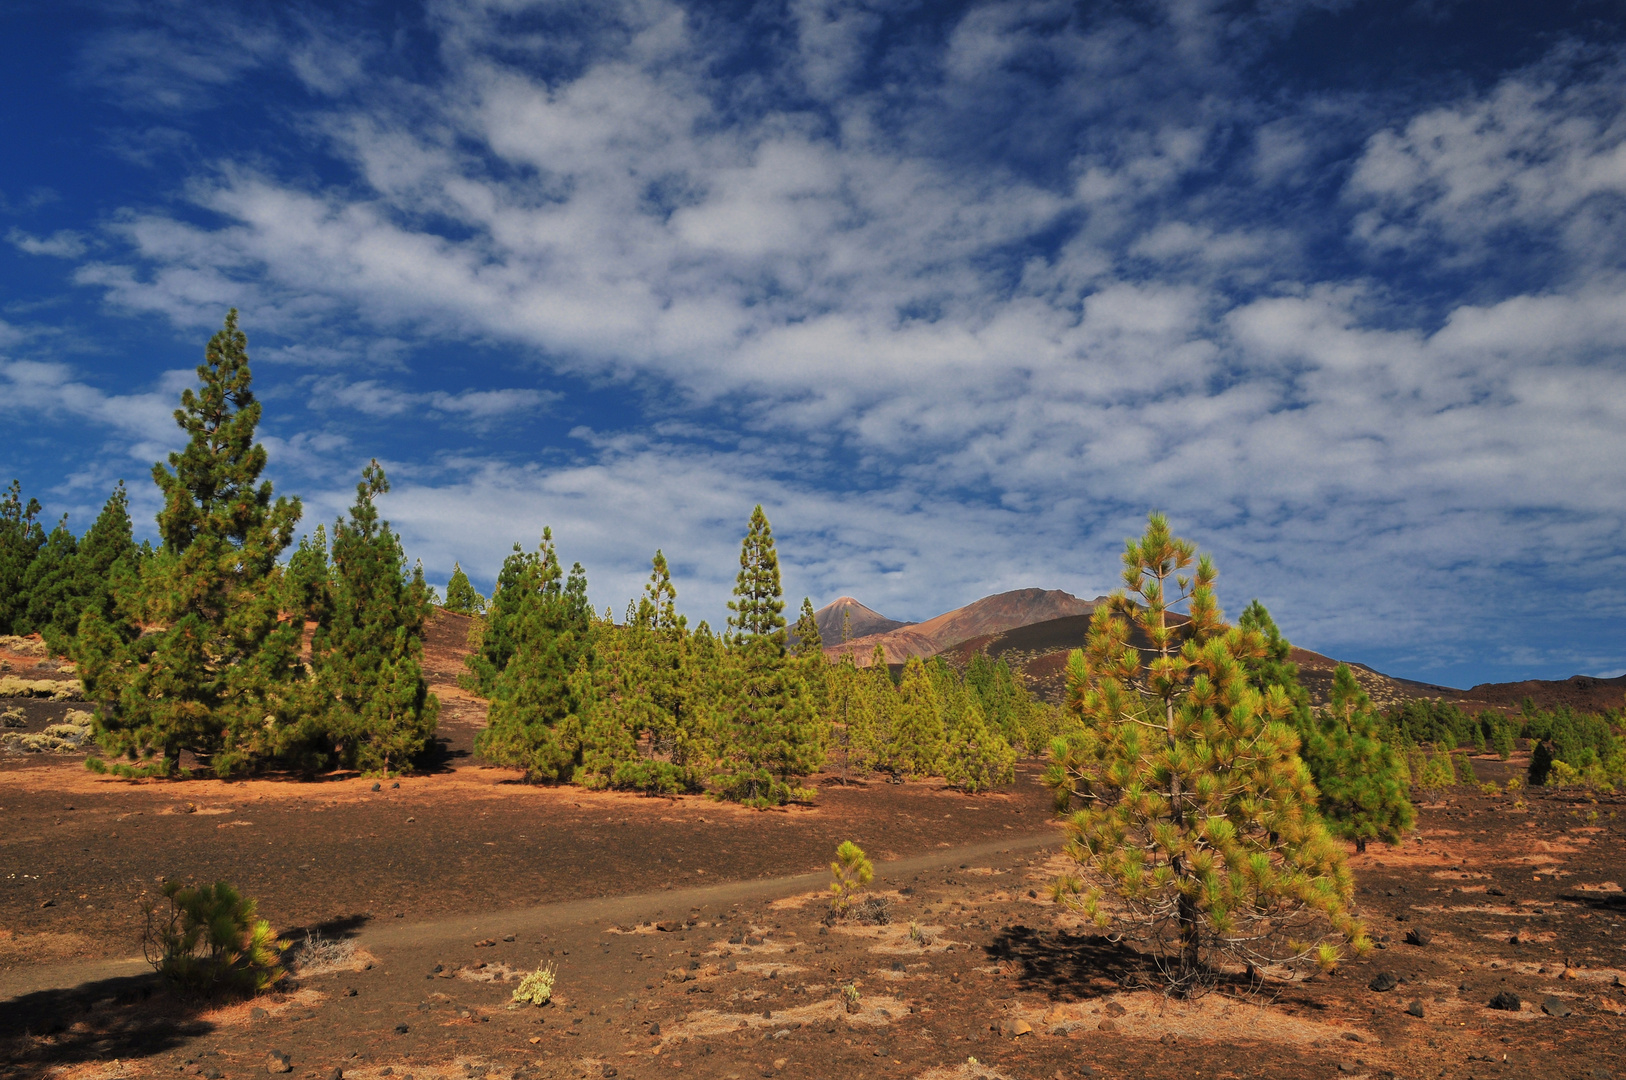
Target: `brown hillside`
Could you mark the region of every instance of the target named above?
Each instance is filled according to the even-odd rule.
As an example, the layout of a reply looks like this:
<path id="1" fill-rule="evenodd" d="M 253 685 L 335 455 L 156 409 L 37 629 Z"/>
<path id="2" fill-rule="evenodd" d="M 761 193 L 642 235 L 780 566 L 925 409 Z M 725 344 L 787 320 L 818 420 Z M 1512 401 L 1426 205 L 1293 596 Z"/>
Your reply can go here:
<path id="1" fill-rule="evenodd" d="M 826 646 L 826 654 L 833 658 L 850 652 L 859 664 L 867 663 L 876 645 L 880 645 L 889 664 L 901 663 L 914 656 L 932 656 L 968 639 L 1000 633 L 1033 624 L 1069 616 L 1087 615 L 1093 609 L 1094 601 L 1086 601 L 1059 590 L 1023 589 L 987 597 L 924 622 L 854 639 L 843 645 Z"/>

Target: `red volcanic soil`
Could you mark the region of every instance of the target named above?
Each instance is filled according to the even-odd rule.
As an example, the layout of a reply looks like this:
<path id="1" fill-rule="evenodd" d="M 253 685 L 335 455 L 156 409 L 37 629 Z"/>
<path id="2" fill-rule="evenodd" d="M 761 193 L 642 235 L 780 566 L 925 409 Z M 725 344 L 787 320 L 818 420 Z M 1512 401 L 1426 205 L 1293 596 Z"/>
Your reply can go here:
<path id="1" fill-rule="evenodd" d="M 843 785 L 821 776 L 814 805 L 761 813 L 700 798 L 658 799 L 530 785 L 469 755 L 480 703 L 451 695 L 468 622 L 437 617 L 425 659 L 447 704 L 447 742 L 437 771 L 378 783 L 365 779 L 132 782 L 89 774 L 75 757 L 9 757 L 0 763 L 0 1077 L 114 1080 L 179 1076 L 239 1080 L 287 1069 L 291 1080 L 538 1080 L 542 1078 L 876 1078 L 1045 1080 L 1084 1077 L 1595 1077 L 1620 1067 L 1626 975 L 1626 799 L 1544 790 L 1522 801 L 1461 786 L 1419 807 L 1419 830 L 1400 847 L 1352 855 L 1359 908 L 1381 947 L 1327 975 L 1243 997 L 1223 990 L 1189 1002 L 1148 989 L 1145 959 L 1050 902 L 1045 886 L 1069 866 L 1033 762 L 1010 788 L 970 798 L 933 783 Z M 140 958 L 141 904 L 164 878 L 237 882 L 281 932 L 302 943 L 308 930 L 339 945 L 321 964 L 290 951 L 293 975 L 276 993 L 241 1002 L 184 999 L 163 988 Z M 889 923 L 825 922 L 829 860 L 837 842 L 856 839 L 878 862 L 871 893 L 889 901 Z M 545 1008 L 510 1006 L 520 976 L 548 963 L 557 969 L 555 1000 Z M 1482 780 L 1504 780 L 1524 763 L 1475 758 Z M 1513 1012 L 1486 1008 L 1501 991 L 1520 998 Z"/>

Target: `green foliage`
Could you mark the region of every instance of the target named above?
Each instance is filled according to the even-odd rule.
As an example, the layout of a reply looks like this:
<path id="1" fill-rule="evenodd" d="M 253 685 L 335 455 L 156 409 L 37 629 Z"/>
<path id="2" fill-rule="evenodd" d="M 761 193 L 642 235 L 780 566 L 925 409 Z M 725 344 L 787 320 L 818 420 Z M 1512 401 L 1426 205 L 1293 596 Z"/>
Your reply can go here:
<path id="1" fill-rule="evenodd" d="M 1016 753 L 998 731 L 985 723 L 980 705 L 973 700 L 958 715 L 948 730 L 943 761 L 943 776 L 948 783 L 970 794 L 1014 781 Z"/>
<path id="2" fill-rule="evenodd" d="M 1533 745 L 1531 759 L 1527 772 L 1527 785 L 1533 787 L 1543 786 L 1547 784 L 1552 773 L 1556 756 L 1551 745 L 1544 741 L 1538 741 Z"/>
<path id="3" fill-rule="evenodd" d="M 27 574 L 38 554 L 47 542 L 47 535 L 38 519 L 41 511 L 40 503 L 34 498 L 23 501 L 19 482 L 15 479 L 0 500 L 0 634 L 25 634 L 29 632 L 28 617 L 29 592 L 25 585 Z"/>
<path id="4" fill-rule="evenodd" d="M 899 773 L 914 777 L 938 775 L 941 770 L 945 736 L 942 701 L 920 657 L 912 657 L 905 665 L 898 689 L 898 705 L 893 729 L 889 760 Z"/>
<path id="5" fill-rule="evenodd" d="M 1457 773 L 1450 751 L 1442 747 L 1436 747 L 1432 753 L 1426 753 L 1419 768 L 1414 770 L 1414 781 L 1419 788 L 1429 792 L 1438 792 L 1457 782 Z"/>
<path id="6" fill-rule="evenodd" d="M 474 587 L 459 563 L 454 562 L 454 571 L 447 585 L 445 601 L 443 607 L 448 611 L 457 613 L 475 615 L 482 614 L 486 607 L 486 600 Z"/>
<path id="7" fill-rule="evenodd" d="M 1578 714 L 1567 706 L 1553 711 L 1531 711 L 1524 720 L 1524 734 L 1533 741 L 1550 743 L 1553 759 L 1562 761 L 1578 770 L 1584 770 L 1598 765 L 1615 755 L 1621 749 L 1622 739 L 1615 732 L 1608 718 L 1594 714 Z"/>
<path id="8" fill-rule="evenodd" d="M 1336 962 L 1339 940 L 1365 950 L 1364 930 L 1348 911 L 1354 886 L 1341 852 L 1315 808 L 1315 788 L 1297 752 L 1292 699 L 1279 684 L 1262 693 L 1250 684 L 1245 662 L 1265 656 L 1265 639 L 1258 631 L 1226 626 L 1213 596 L 1214 568 L 1207 556 L 1197 561 L 1194 545 L 1172 536 L 1162 515 L 1152 514 L 1144 537 L 1126 543 L 1124 581 L 1137 600 L 1121 590 L 1095 609 L 1085 649 L 1070 656 L 1069 706 L 1073 723 L 1053 744 L 1046 777 L 1067 817 L 1068 852 L 1096 882 L 1105 882 L 1116 895 L 1116 904 L 1106 904 L 1104 889 L 1068 875 L 1057 883 L 1056 898 L 1075 905 L 1099 926 L 1142 937 L 1174 989 L 1198 987 L 1224 965 L 1264 969 Z M 1132 622 L 1148 642 L 1148 660 L 1130 643 Z M 1173 606 L 1186 603 L 1186 621 L 1170 619 Z"/>
<path id="9" fill-rule="evenodd" d="M 837 848 L 836 859 L 830 865 L 833 878 L 831 886 L 831 912 L 838 916 L 845 915 L 850 908 L 855 894 L 869 885 L 873 878 L 873 866 L 861 848 L 848 839 Z"/>
<path id="10" fill-rule="evenodd" d="M 300 626 L 279 619 L 280 584 L 276 558 L 288 545 L 301 510 L 297 500 L 274 499 L 271 482 L 259 480 L 266 463 L 265 449 L 253 440 L 262 409 L 252 392 L 246 344 L 233 310 L 208 346 L 197 389 L 185 389 L 174 418 L 190 438 L 185 450 L 154 466 L 153 475 L 166 500 L 157 522 L 164 546 L 151 558 L 141 560 L 139 584 L 120 594 L 114 619 L 86 611 L 74 649 L 86 690 L 97 703 L 98 736 L 105 750 L 138 761 L 161 760 L 163 772 L 174 773 L 181 750 L 192 750 L 223 777 L 250 767 L 273 751 L 275 727 L 288 720 L 289 686 L 300 677 Z M 131 642 L 127 637 L 136 623 L 158 628 Z"/>
<path id="11" fill-rule="evenodd" d="M 585 576 L 578 562 L 564 580 L 551 532 L 545 529 L 537 552 L 524 552 L 516 545 L 499 574 L 499 588 L 490 605 L 480 652 L 467 659 L 475 684 L 492 697 L 488 726 L 476 740 L 476 751 L 491 763 L 522 768 L 528 780 L 570 780 L 581 763 L 581 677 L 574 678 L 584 657 L 591 667 L 592 613 L 587 601 Z"/>
<path id="12" fill-rule="evenodd" d="M 1303 735 L 1302 755 L 1320 792 L 1320 808 L 1335 834 L 1355 842 L 1358 852 L 1372 839 L 1396 845 L 1415 824 L 1415 813 L 1407 794 L 1405 765 L 1393 746 L 1383 739 L 1376 711 L 1347 664 L 1337 665 L 1328 707 L 1311 718 Z"/>
<path id="13" fill-rule="evenodd" d="M 313 536 L 302 537 L 283 575 L 283 610 L 302 622 L 322 622 L 331 618 L 333 604 L 332 569 L 329 564 L 328 544 L 325 526 L 319 523 Z"/>
<path id="14" fill-rule="evenodd" d="M 287 947 L 265 921 L 257 918 L 257 904 L 224 882 L 189 889 L 174 881 L 164 883 L 161 891 L 169 906 L 163 913 L 151 902 L 144 907 L 146 922 L 143 944 L 145 956 L 162 977 L 187 994 L 209 996 L 228 993 L 250 995 L 265 991 L 284 976 L 280 955 Z"/>
<path id="15" fill-rule="evenodd" d="M 1392 707 L 1386 718 L 1395 738 L 1411 744 L 1435 744 L 1451 749 L 1473 742 L 1474 731 L 1480 722 L 1456 706 L 1435 699 L 1414 699 Z"/>
<path id="16" fill-rule="evenodd" d="M 729 706 L 713 780 L 724 798 L 755 806 L 768 806 L 811 797 L 811 790 L 796 786 L 793 781 L 815 770 L 822 761 L 822 749 L 808 690 L 796 666 L 788 661 L 779 567 L 770 525 L 760 505 L 754 509 L 741 549 L 740 566 L 730 612 L 726 676 Z"/>
<path id="17" fill-rule="evenodd" d="M 986 720 L 1011 746 L 1029 754 L 1039 753 L 1048 747 L 1051 739 L 1058 733 L 1060 714 L 1058 710 L 1033 698 L 1022 676 L 1012 670 L 1004 659 L 994 660 L 980 651 L 970 659 L 963 677 L 964 685 L 981 709 Z"/>
<path id="18" fill-rule="evenodd" d="M 370 771 L 400 770 L 420 759 L 432 743 L 439 710 L 439 699 L 429 692 L 421 667 L 423 626 L 431 608 L 421 566 L 408 573 L 398 536 L 379 517 L 374 499 L 389 490 L 387 478 L 375 459 L 365 469 L 348 519 L 334 523 L 329 606 L 311 642 L 318 708 L 295 721 L 299 730 L 316 720 L 323 726 L 322 738 L 337 762 Z M 311 739 L 297 736 L 310 754 Z M 313 754 L 313 764 L 320 764 L 324 754 Z"/>

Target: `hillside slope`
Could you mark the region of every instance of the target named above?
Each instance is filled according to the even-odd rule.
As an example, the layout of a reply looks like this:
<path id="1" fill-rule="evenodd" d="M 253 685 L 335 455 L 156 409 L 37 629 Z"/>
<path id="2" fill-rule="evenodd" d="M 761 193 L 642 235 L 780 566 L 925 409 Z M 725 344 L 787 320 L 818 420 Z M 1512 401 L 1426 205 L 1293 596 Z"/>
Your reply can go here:
<path id="1" fill-rule="evenodd" d="M 902 663 L 914 656 L 930 657 L 966 639 L 1000 633 L 1033 624 L 1071 616 L 1087 616 L 1096 601 L 1086 601 L 1060 590 L 1023 589 L 989 596 L 920 623 L 855 638 L 845 644 L 826 645 L 826 654 L 833 658 L 850 652 L 860 665 L 867 663 L 876 645 L 880 645 L 888 664 Z"/>
<path id="2" fill-rule="evenodd" d="M 1566 706 L 1582 711 L 1597 711 L 1626 705 L 1626 676 L 1607 679 L 1578 675 L 1565 680 L 1532 680 L 1514 683 L 1482 684 L 1466 690 L 1389 676 L 1361 663 L 1349 662 L 1356 679 L 1380 708 L 1413 699 L 1443 700 L 1473 713 L 1485 709 L 1507 712 L 1516 711 L 1527 696 L 1538 709 Z M 942 652 L 946 661 L 961 666 L 980 650 L 1025 672 L 1035 695 L 1052 702 L 1061 702 L 1066 690 L 1066 659 L 1070 650 L 1082 647 L 1091 617 L 1086 614 L 1048 620 L 964 640 Z M 1317 706 L 1326 703 L 1338 659 L 1295 646 L 1291 658 L 1300 668 L 1300 680 Z"/>

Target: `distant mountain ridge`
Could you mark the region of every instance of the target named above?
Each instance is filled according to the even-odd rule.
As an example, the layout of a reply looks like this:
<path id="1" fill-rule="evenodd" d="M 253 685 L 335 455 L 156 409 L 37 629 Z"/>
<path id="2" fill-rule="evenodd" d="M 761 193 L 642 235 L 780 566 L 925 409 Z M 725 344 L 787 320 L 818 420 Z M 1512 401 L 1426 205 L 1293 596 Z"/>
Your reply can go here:
<path id="1" fill-rule="evenodd" d="M 855 637 L 843 645 L 840 641 L 838 612 L 835 635 L 825 635 L 821 624 L 826 655 L 833 659 L 849 653 L 859 665 L 866 665 L 878 644 L 888 664 L 900 664 L 915 656 L 930 657 L 968 639 L 997 633 L 1066 616 L 1087 615 L 1099 600 L 1085 601 L 1062 590 L 1022 589 L 989 596 L 920 623 L 901 625 Z"/>

